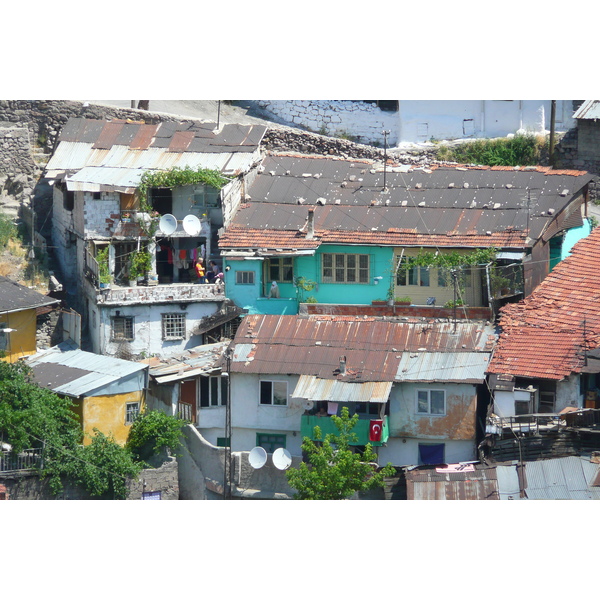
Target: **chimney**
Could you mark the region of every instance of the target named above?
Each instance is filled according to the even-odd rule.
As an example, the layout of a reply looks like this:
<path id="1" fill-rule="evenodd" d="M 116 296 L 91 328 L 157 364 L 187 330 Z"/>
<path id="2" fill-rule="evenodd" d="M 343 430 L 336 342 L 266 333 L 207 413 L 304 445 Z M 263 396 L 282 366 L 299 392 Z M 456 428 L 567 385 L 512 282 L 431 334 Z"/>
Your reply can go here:
<path id="1" fill-rule="evenodd" d="M 341 356 L 339 360 L 339 371 L 340 375 L 345 375 L 346 373 L 346 356 Z"/>
<path id="2" fill-rule="evenodd" d="M 307 228 L 306 239 L 313 239 L 314 237 L 314 208 L 310 207 L 308 211 Z"/>

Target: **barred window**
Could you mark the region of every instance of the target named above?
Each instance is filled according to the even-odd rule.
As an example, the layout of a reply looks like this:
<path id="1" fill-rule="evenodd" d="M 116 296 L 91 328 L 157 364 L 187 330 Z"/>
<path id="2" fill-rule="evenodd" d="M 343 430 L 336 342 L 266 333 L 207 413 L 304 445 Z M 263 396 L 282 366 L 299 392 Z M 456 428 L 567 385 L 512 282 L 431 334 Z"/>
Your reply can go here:
<path id="1" fill-rule="evenodd" d="M 369 283 L 369 254 L 323 254 L 322 263 L 322 279 L 324 283 L 356 283 L 365 284 Z"/>
<path id="2" fill-rule="evenodd" d="M 134 317 L 127 317 L 119 316 L 111 318 L 111 339 L 115 341 L 130 341 L 134 340 Z"/>
<path id="3" fill-rule="evenodd" d="M 126 404 L 126 412 L 125 425 L 129 425 L 133 423 L 139 414 L 140 408 L 140 402 L 131 402 Z"/>
<path id="4" fill-rule="evenodd" d="M 168 313 L 162 315 L 162 336 L 163 340 L 176 340 L 185 339 L 186 327 L 186 317 L 185 313 Z"/>

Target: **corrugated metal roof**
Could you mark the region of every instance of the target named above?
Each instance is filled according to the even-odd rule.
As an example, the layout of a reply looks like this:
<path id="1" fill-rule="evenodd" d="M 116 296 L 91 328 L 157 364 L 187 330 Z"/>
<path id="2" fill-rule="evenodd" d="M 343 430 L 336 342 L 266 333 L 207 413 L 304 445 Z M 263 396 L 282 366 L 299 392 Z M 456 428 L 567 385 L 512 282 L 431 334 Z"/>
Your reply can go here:
<path id="1" fill-rule="evenodd" d="M 110 384 L 123 378 L 146 369 L 147 365 L 128 361 L 108 356 L 95 354 L 78 349 L 74 344 L 66 342 L 34 355 L 28 359 L 28 363 L 35 372 L 38 365 L 44 364 L 44 368 L 40 372 L 47 376 L 51 372 L 50 365 L 57 365 L 60 376 L 57 386 L 52 387 L 53 391 L 77 397 Z M 84 372 L 81 376 L 67 381 L 66 368 L 75 369 L 79 372 Z"/>
<path id="2" fill-rule="evenodd" d="M 120 121 L 99 121 L 75 118 L 68 120 L 59 137 L 59 143 L 46 167 L 46 176 L 52 178 L 75 172 L 86 167 L 97 167 L 101 171 L 92 175 L 88 172 L 76 175 L 71 181 L 79 183 L 78 189 L 85 183 L 121 186 L 132 186 L 138 183 L 140 174 L 147 170 L 166 170 L 176 167 L 204 168 L 217 170 L 224 174 L 233 176 L 246 171 L 258 160 L 260 143 L 266 130 L 264 126 L 227 124 L 217 131 L 216 124 L 164 123 L 153 125 Z M 107 169 L 112 169 L 124 169 L 123 175 Z"/>
<path id="3" fill-rule="evenodd" d="M 493 327 L 477 323 L 461 323 L 456 325 L 446 322 L 424 323 L 416 319 L 412 322 L 397 321 L 374 317 L 348 317 L 317 315 L 248 315 L 243 318 L 233 342 L 234 350 L 232 369 L 237 372 L 268 373 L 291 373 L 347 381 L 378 381 L 391 382 L 396 379 L 403 352 L 478 353 L 487 356 L 492 350 L 495 339 Z M 339 374 L 341 356 L 346 356 L 346 375 Z M 436 380 L 436 373 L 432 370 L 430 380 Z"/>
<path id="4" fill-rule="evenodd" d="M 213 372 L 221 368 L 221 363 L 224 352 L 229 345 L 230 341 L 216 343 L 199 346 L 180 354 L 173 355 L 163 358 L 156 357 L 141 362 L 150 365 L 149 373 L 159 384 L 172 382 Z"/>
<path id="5" fill-rule="evenodd" d="M 490 355 L 483 353 L 476 353 L 404 352 L 400 359 L 396 376 L 396 381 L 414 382 L 431 381 L 433 377 L 437 381 L 461 383 L 480 383 L 484 381 Z"/>
<path id="6" fill-rule="evenodd" d="M 499 500 L 496 476 L 496 470 L 492 467 L 476 464 L 473 471 L 442 473 L 432 468 L 423 468 L 406 471 L 407 491 L 407 499 L 412 500 Z"/>
<path id="7" fill-rule="evenodd" d="M 314 401 L 338 401 L 364 403 L 372 402 L 377 403 L 387 403 L 392 386 L 392 382 L 368 382 L 360 383 L 318 378 L 313 376 L 301 375 L 291 396 L 295 398 L 308 399 Z"/>
<path id="8" fill-rule="evenodd" d="M 591 462 L 588 457 L 571 456 L 558 458 L 529 461 L 525 463 L 525 499 L 538 500 L 600 500 L 600 488 L 592 487 L 593 480 L 598 470 L 598 465 Z M 496 468 L 499 492 L 501 499 L 519 499 L 519 485 L 516 465 L 498 465 Z"/>
<path id="9" fill-rule="evenodd" d="M 600 119 L 600 100 L 588 100 L 583 103 L 575 112 L 573 115 L 573 119 Z"/>

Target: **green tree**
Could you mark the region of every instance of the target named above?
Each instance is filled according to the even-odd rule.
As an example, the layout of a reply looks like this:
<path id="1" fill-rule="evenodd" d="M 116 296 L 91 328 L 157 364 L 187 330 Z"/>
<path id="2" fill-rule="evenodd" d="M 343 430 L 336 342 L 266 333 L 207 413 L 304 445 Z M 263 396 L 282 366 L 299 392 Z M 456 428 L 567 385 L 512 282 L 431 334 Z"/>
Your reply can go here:
<path id="1" fill-rule="evenodd" d="M 137 474 L 143 465 L 135 465 L 133 455 L 110 438 L 97 431 L 89 446 L 82 446 L 83 432 L 71 400 L 57 395 L 33 383 L 30 367 L 23 362 L 9 363 L 0 361 L 0 439 L 11 444 L 13 454 L 28 448 L 41 449 L 43 460 L 38 468 L 40 476 L 48 478 L 51 491 L 55 494 L 62 492 L 64 479 L 83 486 L 93 496 L 108 495 L 113 498 L 124 498 L 126 494 L 125 482 L 127 477 Z"/>
<path id="2" fill-rule="evenodd" d="M 308 457 L 308 462 L 302 462 L 298 468 L 291 468 L 286 473 L 288 482 L 296 491 L 294 498 L 299 499 L 337 500 L 348 498 L 358 491 L 364 491 L 384 486 L 384 477 L 395 475 L 395 470 L 390 463 L 378 471 L 375 462 L 377 457 L 370 444 L 366 445 L 364 452 L 355 452 L 350 445 L 357 440 L 357 436 L 353 431 L 358 421 L 358 415 L 349 416 L 348 408 L 343 406 L 340 417 L 334 415 L 331 417 L 338 432 L 337 434 L 327 434 L 321 444 L 317 443 L 305 436 L 301 448 Z M 314 430 L 314 437 L 319 441 L 322 437 L 321 429 L 317 426 Z"/>
<path id="3" fill-rule="evenodd" d="M 157 454 L 165 450 L 176 453 L 181 443 L 182 429 L 186 422 L 181 419 L 167 414 L 159 410 L 152 410 L 141 413 L 131 425 L 126 445 L 136 460 L 147 461 L 153 454 Z"/>
<path id="4" fill-rule="evenodd" d="M 128 490 L 126 484 L 128 478 L 137 476 L 142 469 L 143 465 L 134 461 L 132 453 L 127 449 L 117 444 L 112 436 L 107 436 L 95 428 L 94 434 L 91 438 L 91 444 L 79 448 L 70 461 L 66 474 L 75 482 L 81 485 L 93 496 L 117 499 L 126 499 Z"/>

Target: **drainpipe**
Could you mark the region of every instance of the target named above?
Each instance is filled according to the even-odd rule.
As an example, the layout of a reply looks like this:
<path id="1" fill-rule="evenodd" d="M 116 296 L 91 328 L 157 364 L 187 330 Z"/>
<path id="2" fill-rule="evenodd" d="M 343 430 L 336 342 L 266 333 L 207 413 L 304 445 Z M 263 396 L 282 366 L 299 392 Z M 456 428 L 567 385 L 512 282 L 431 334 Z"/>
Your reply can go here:
<path id="1" fill-rule="evenodd" d="M 549 151 L 549 161 L 551 167 L 554 168 L 554 159 L 555 135 L 556 106 L 556 100 L 551 100 L 551 115 L 550 128 Z"/>

